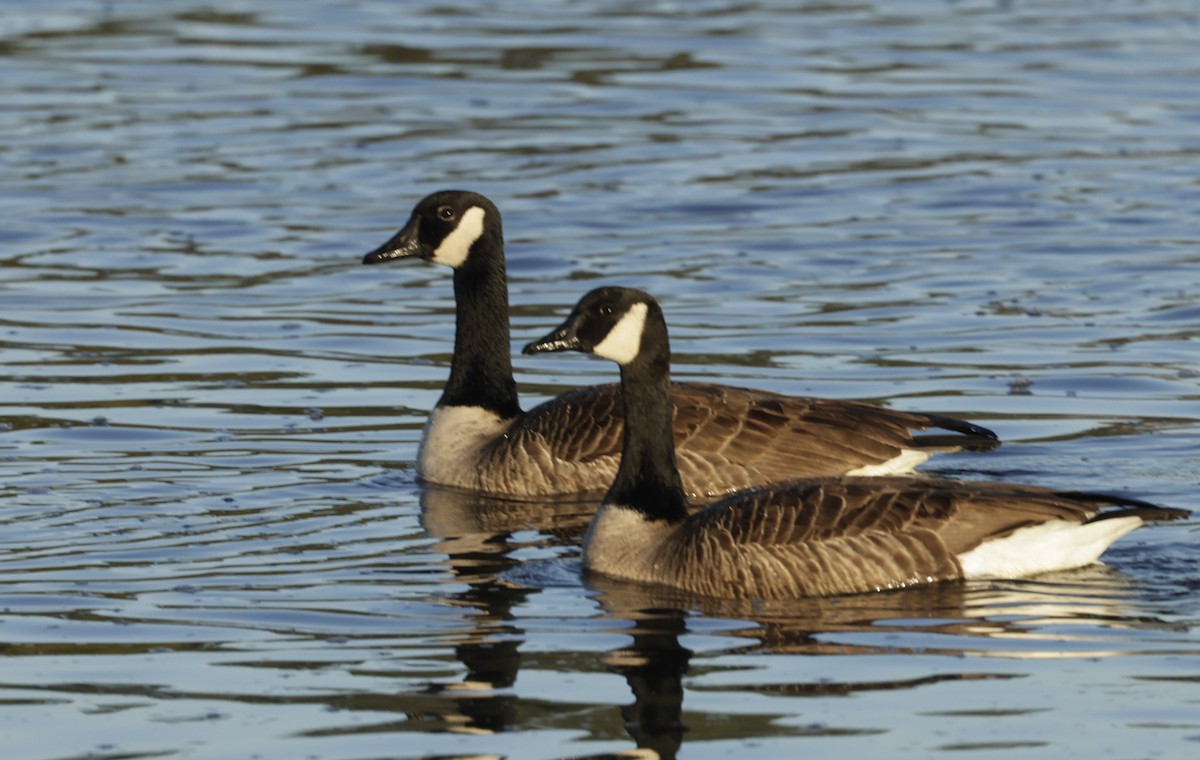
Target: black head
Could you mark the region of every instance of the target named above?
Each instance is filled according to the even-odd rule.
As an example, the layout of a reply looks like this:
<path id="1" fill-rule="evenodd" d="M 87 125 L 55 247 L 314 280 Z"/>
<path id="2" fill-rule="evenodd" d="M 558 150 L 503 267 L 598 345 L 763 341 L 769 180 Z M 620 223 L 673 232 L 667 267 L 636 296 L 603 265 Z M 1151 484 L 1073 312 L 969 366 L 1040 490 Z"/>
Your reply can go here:
<path id="1" fill-rule="evenodd" d="M 653 297 L 641 290 L 618 287 L 602 287 L 591 291 L 580 300 L 568 318 L 556 329 L 541 339 L 525 346 L 522 353 L 529 354 L 573 350 L 612 360 L 621 365 L 629 364 L 643 351 L 643 337 L 649 325 L 662 325 L 661 309 Z"/>
<path id="2" fill-rule="evenodd" d="M 491 234 L 499 245 L 502 239 L 500 213 L 492 202 L 478 193 L 456 190 L 434 192 L 418 203 L 404 227 L 393 237 L 384 244 L 364 257 L 363 264 L 376 264 L 393 259 L 415 257 L 457 268 L 467 260 L 478 241 Z"/>

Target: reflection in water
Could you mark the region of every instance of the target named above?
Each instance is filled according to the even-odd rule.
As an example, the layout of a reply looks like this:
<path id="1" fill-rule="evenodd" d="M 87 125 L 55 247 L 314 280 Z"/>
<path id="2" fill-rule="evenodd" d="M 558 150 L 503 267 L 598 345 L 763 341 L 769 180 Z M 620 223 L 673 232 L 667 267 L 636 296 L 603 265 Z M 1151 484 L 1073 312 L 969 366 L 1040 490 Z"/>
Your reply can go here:
<path id="1" fill-rule="evenodd" d="M 467 674 L 459 684 L 430 684 L 426 693 L 448 697 L 452 706 L 442 717 L 451 730 L 494 732 L 509 730 L 516 725 L 515 696 L 494 693 L 515 684 L 520 662 L 519 646 L 524 640 L 524 632 L 513 623 L 512 609 L 526 601 L 532 590 L 505 584 L 498 579 L 502 573 L 517 563 L 509 554 L 515 548 L 504 535 L 489 535 L 473 540 L 470 536 L 443 540 L 438 547 L 448 555 L 448 564 L 456 580 L 466 584 L 466 588 L 449 596 L 445 603 L 463 609 L 464 621 L 476 627 L 455 635 L 454 657 L 466 667 Z"/>
<path id="2" fill-rule="evenodd" d="M 576 499 L 552 501 L 520 500 L 507 500 L 476 493 L 426 483 L 421 490 L 421 523 L 429 535 L 446 539 L 478 540 L 482 536 L 492 536 L 526 530 L 539 531 L 557 535 L 565 540 L 581 536 L 595 510 L 599 497 L 580 496 Z"/>
<path id="3" fill-rule="evenodd" d="M 1132 614 L 1127 600 L 1136 597 L 1137 589 L 1123 576 L 1097 563 L 1084 568 L 1017 581 L 947 583 L 892 592 L 816 600 L 799 607 L 771 603 L 752 606 L 755 627 L 738 633 L 759 642 L 746 650 L 811 654 L 872 654 L 877 652 L 1015 658 L 1072 657 L 1097 657 L 1122 653 L 1112 646 L 1122 632 L 1157 624 L 1167 630 L 1169 623 Z"/>
<path id="4" fill-rule="evenodd" d="M 685 719 L 685 692 L 737 695 L 751 693 L 779 697 L 821 697 L 885 691 L 907 691 L 942 683 L 1000 681 L 1024 678 L 1029 672 L 992 666 L 995 657 L 1016 661 L 1057 657 L 1092 659 L 1126 653 L 1119 645 L 1124 634 L 1134 641 L 1147 627 L 1184 632 L 1187 627 L 1132 612 L 1127 602 L 1138 590 L 1121 574 L 1096 565 L 1032 580 L 989 584 L 946 583 L 885 593 L 764 603 L 696 598 L 668 589 L 654 589 L 600 577 L 588 577 L 606 616 L 632 622 L 630 645 L 609 652 L 603 659 L 607 667 L 627 680 L 635 701 L 620 710 L 627 730 L 639 748 L 652 750 L 663 758 L 675 758 L 686 735 L 702 741 L 693 730 L 714 716 L 695 714 Z M 721 661 L 740 655 L 777 657 L 793 655 L 822 657 L 801 669 L 813 675 L 808 681 L 764 681 L 757 669 L 743 667 L 747 678 L 707 684 L 702 674 L 685 689 L 684 680 L 698 660 L 679 640 L 688 633 L 688 618 L 698 615 L 704 620 L 725 619 L 736 625 L 721 635 L 754 640 L 751 645 L 727 647 L 716 656 L 705 655 L 699 659 L 701 672 L 719 672 Z M 778 714 L 747 715 L 739 711 L 737 717 L 747 736 L 793 735 L 824 736 L 887 732 L 886 725 L 877 728 L 818 724 L 787 726 Z M 910 657 L 915 654 L 959 663 L 954 668 L 923 668 L 924 674 L 906 678 L 879 679 L 872 666 L 882 657 Z M 1040 708 L 1020 708 L 1017 712 L 1038 712 Z"/>
<path id="5" fill-rule="evenodd" d="M 682 715 L 684 693 L 683 680 L 687 673 L 692 652 L 680 644 L 678 637 L 686 632 L 686 614 L 680 610 L 635 609 L 622 614 L 633 621 L 633 628 L 626 631 L 632 638 L 631 645 L 607 653 L 603 658 L 604 664 L 613 672 L 626 678 L 635 701 L 620 708 L 625 728 L 639 749 L 652 750 L 657 757 L 669 760 L 676 756 L 687 730 Z"/>
<path id="6" fill-rule="evenodd" d="M 578 542 L 594 508 L 594 502 L 558 502 L 512 501 L 441 486 L 425 485 L 420 492 L 421 521 L 427 532 L 440 540 L 433 547 L 447 555 L 446 563 L 455 581 L 467 587 L 448 596 L 445 603 L 464 609 L 464 616 L 476 629 L 463 633 L 454 648 L 456 658 L 468 669 L 462 683 L 430 685 L 427 693 L 448 695 L 453 705 L 453 716 L 442 716 L 450 730 L 493 733 L 517 728 L 517 697 L 507 694 L 494 694 L 498 690 L 514 686 L 520 664 L 519 646 L 525 641 L 524 631 L 515 625 L 513 609 L 525 603 L 537 589 L 508 582 L 504 575 L 521 564 L 513 555 L 516 550 L 533 546 L 548 548 Z M 542 535 L 530 541 L 514 542 L 512 533 L 534 530 Z"/>

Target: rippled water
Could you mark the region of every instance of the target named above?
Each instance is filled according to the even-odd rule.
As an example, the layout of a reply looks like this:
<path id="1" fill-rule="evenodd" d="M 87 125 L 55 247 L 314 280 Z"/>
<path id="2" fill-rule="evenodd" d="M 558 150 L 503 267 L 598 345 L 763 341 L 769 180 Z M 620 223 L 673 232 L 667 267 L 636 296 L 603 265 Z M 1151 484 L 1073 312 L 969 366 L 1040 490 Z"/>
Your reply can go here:
<path id="1" fill-rule="evenodd" d="M 673 333 L 677 374 L 954 414 L 995 427 L 1007 444 L 994 453 L 935 459 L 934 472 L 1113 490 L 1192 508 L 1200 478 L 1200 232 L 1199 12 L 1192 2 L 617 2 L 440 3 L 9 0 L 0 9 L 0 212 L 0 730 L 7 758 L 591 758 L 643 748 L 664 757 L 937 755 L 984 749 L 988 757 L 1193 757 L 1200 745 L 1200 558 L 1195 521 L 1137 531 L 1107 555 L 1108 565 L 1023 582 L 948 586 L 893 594 L 770 605 L 715 603 L 581 580 L 577 547 L 586 509 L 492 503 L 415 485 L 411 469 L 421 425 L 446 376 L 453 328 L 448 272 L 417 262 L 362 268 L 361 255 L 390 236 L 425 192 L 455 185 L 488 193 L 505 211 L 516 346 L 544 332 L 594 283 L 636 284 L 661 296 Z M 574 356 L 515 360 L 526 406 L 561 388 L 613 378 L 611 366 Z"/>

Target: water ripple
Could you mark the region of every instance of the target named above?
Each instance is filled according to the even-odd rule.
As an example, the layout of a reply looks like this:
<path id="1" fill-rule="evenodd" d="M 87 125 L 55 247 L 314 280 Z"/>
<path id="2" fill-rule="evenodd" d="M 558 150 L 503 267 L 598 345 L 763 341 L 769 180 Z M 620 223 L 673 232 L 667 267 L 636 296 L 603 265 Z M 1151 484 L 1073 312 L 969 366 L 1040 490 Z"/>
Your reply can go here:
<path id="1" fill-rule="evenodd" d="M 360 256 L 395 232 L 416 200 L 435 187 L 464 186 L 496 198 L 505 214 L 515 348 L 558 321 L 583 290 L 602 282 L 635 285 L 660 295 L 671 327 L 676 374 L 953 414 L 993 426 L 1007 442 L 999 451 L 934 460 L 941 473 L 1110 490 L 1189 507 L 1200 479 L 1196 200 L 1195 8 L 1178 0 L 1136 4 L 738 1 L 486 4 L 335 2 L 301 7 L 276 0 L 220 9 L 194 3 L 11 0 L 0 9 L 0 52 L 5 57 L 0 240 L 0 695 L 9 754 L 19 757 L 393 757 L 398 737 L 412 756 L 602 757 L 621 753 L 883 755 L 979 750 L 1018 756 L 1185 754 L 1200 729 L 1191 712 L 1198 567 L 1194 523 L 1138 531 L 1108 554 L 1109 565 L 1018 583 L 975 584 L 785 605 L 730 605 L 583 578 L 577 551 L 590 506 L 502 503 L 419 487 L 412 472 L 421 427 L 446 375 L 454 326 L 448 273 L 415 261 L 363 269 Z M 540 356 L 515 362 L 526 407 L 566 387 L 614 379 L 607 364 Z"/>

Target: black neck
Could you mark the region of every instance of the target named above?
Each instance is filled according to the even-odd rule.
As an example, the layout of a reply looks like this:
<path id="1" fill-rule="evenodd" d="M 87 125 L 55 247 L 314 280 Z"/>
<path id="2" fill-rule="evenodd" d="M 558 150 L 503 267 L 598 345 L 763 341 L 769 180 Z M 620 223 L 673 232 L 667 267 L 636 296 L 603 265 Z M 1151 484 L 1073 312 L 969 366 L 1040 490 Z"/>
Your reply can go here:
<path id="1" fill-rule="evenodd" d="M 634 360 L 621 367 L 622 392 L 625 414 L 622 455 L 618 473 L 604 501 L 636 509 L 654 520 L 682 521 L 687 515 L 687 502 L 676 464 L 673 429 L 673 415 L 670 395 L 669 350 L 665 325 L 659 312 L 654 309 L 647 319 L 640 352 Z"/>
<path id="2" fill-rule="evenodd" d="M 504 418 L 517 417 L 521 412 L 512 370 L 507 286 L 502 238 L 500 231 L 488 229 L 475 243 L 469 256 L 454 272 L 454 285 L 456 304 L 456 338 L 450 375 L 438 405 L 479 406 L 495 412 Z"/>

